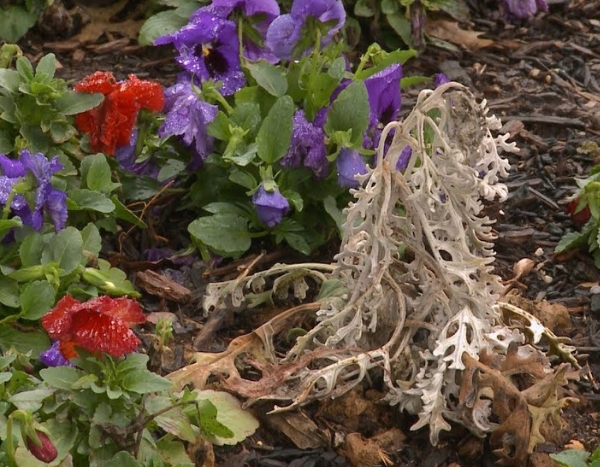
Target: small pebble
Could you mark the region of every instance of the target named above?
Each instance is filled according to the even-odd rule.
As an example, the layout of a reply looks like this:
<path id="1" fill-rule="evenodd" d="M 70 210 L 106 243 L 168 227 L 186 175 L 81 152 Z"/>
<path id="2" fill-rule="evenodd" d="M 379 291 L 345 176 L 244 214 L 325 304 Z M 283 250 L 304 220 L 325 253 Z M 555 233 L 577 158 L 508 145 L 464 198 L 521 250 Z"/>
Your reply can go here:
<path id="1" fill-rule="evenodd" d="M 544 250 L 540 247 L 534 252 L 534 256 L 539 257 L 543 256 L 544 254 Z"/>
<path id="2" fill-rule="evenodd" d="M 552 277 L 548 275 L 545 275 L 544 274 L 543 279 L 546 284 L 550 284 L 553 280 L 553 278 Z"/>

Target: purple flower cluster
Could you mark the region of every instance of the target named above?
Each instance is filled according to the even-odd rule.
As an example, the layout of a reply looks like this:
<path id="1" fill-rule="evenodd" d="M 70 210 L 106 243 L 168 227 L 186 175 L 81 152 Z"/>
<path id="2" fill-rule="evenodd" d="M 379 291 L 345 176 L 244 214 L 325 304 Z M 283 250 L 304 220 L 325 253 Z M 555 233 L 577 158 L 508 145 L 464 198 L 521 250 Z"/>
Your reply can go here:
<path id="1" fill-rule="evenodd" d="M 0 176 L 0 204 L 5 205 L 11 198 L 11 194 L 16 185 L 21 182 L 28 184 L 28 193 L 35 192 L 34 202 L 30 203 L 23 194 L 16 194 L 12 197 L 11 206 L 12 212 L 21 218 L 23 224 L 31 226 L 36 230 L 42 230 L 45 212 L 52 222 L 56 231 L 63 229 L 67 221 L 66 193 L 56 189 L 51 185 L 51 177 L 64 167 L 58 161 L 58 155 L 49 160 L 41 152 L 33 155 L 27 150 L 22 150 L 18 160 L 11 159 L 0 153 L 0 168 L 2 172 Z"/>

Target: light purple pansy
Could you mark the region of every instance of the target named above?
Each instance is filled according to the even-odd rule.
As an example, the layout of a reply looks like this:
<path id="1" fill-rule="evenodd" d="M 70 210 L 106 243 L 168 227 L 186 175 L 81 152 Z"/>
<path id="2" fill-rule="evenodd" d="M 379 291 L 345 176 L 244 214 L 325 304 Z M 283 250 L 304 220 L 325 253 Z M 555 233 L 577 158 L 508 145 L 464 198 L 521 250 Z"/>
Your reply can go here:
<path id="1" fill-rule="evenodd" d="M 356 188 L 360 187 L 360 182 L 355 179 L 356 175 L 362 175 L 367 173 L 367 169 L 366 165 L 358 151 L 345 148 L 342 148 L 336 160 L 338 180 L 338 185 L 343 188 Z"/>
<path id="2" fill-rule="evenodd" d="M 252 202 L 255 206 L 258 218 L 270 228 L 274 227 L 281 222 L 282 218 L 289 210 L 289 201 L 275 188 L 271 191 L 267 191 L 261 183 L 258 189 L 254 194 L 252 198 Z"/>
<path id="3" fill-rule="evenodd" d="M 67 221 L 66 193 L 56 189 L 51 185 L 51 177 L 64 167 L 58 161 L 58 155 L 49 160 L 41 152 L 33 155 L 27 150 L 22 150 L 18 160 L 11 159 L 0 153 L 0 168 L 2 172 L 0 179 L 0 203 L 7 204 L 13 186 L 30 173 L 35 181 L 33 188 L 35 192 L 35 202 L 32 210 L 24 195 L 16 194 L 12 200 L 11 207 L 14 213 L 21 218 L 24 224 L 32 227 L 36 230 L 42 230 L 45 212 L 52 222 L 56 231 L 63 229 Z"/>
<path id="4" fill-rule="evenodd" d="M 180 75 L 176 84 L 165 90 L 165 106 L 166 118 L 158 131 L 159 137 L 165 137 L 169 135 L 175 135 L 180 136 L 184 144 L 194 149 L 196 161 L 188 168 L 197 169 L 212 150 L 214 139 L 207 134 L 206 125 L 214 120 L 218 112 L 218 107 L 202 100 L 193 90 L 191 79 L 189 75 Z"/>
<path id="5" fill-rule="evenodd" d="M 301 38 L 308 17 L 312 17 L 322 23 L 333 23 L 321 41 L 321 48 L 330 42 L 333 36 L 345 23 L 346 14 L 341 0 L 294 0 L 289 14 L 281 15 L 272 22 L 268 29 L 266 36 L 266 43 L 276 56 L 282 59 L 288 60 L 292 59 L 294 50 Z M 306 51 L 300 51 L 301 55 Z"/>
<path id="6" fill-rule="evenodd" d="M 60 350 L 60 341 L 56 340 L 50 347 L 39 355 L 39 358 L 42 363 L 48 367 L 67 366 L 75 366 L 70 361 L 66 359 Z"/>
<path id="7" fill-rule="evenodd" d="M 539 11 L 548 11 L 548 5 L 546 0 L 502 0 L 503 6 L 506 14 L 508 18 L 525 19 L 531 18 Z"/>

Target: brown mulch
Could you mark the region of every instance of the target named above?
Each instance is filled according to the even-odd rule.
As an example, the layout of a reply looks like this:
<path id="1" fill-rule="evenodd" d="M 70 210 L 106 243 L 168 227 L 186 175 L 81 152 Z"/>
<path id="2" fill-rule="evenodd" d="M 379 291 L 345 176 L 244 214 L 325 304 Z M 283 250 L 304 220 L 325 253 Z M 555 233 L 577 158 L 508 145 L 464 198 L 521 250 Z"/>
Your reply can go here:
<path id="1" fill-rule="evenodd" d="M 554 0 L 548 14 L 541 14 L 530 22 L 506 23 L 497 11 L 496 2 L 473 2 L 472 24 L 462 28 L 482 31 L 491 44 L 478 50 L 459 43 L 447 47 L 431 46 L 404 66 L 405 75 L 432 75 L 441 71 L 450 78 L 469 86 L 478 97 L 487 99 L 492 112 L 501 118 L 505 129 L 519 145 L 521 153 L 509 156 L 512 167 L 507 183 L 511 194 L 506 202 L 488 207 L 489 215 L 497 220 L 496 271 L 524 299 L 562 306 L 568 319 L 554 323 L 558 333 L 570 337 L 578 350 L 585 378 L 569 387 L 582 402 L 565 410 L 565 425 L 557 428 L 530 458 L 529 464 L 538 467 L 552 464 L 547 454 L 561 450 L 573 439 L 592 451 L 599 443 L 600 379 L 600 273 L 585 250 L 556 255 L 553 250 L 563 234 L 575 228 L 565 210 L 566 198 L 575 191 L 575 178 L 585 176 L 593 165 L 600 162 L 600 150 L 591 143 L 600 143 L 600 1 Z M 265 420 L 258 432 L 240 446 L 216 448 L 217 466 L 348 466 L 347 456 L 356 459 L 356 446 L 365 446 L 366 440 L 340 445 L 334 433 L 355 430 L 365 437 L 394 429 L 394 442 L 385 450 L 394 466 L 446 466 L 493 465 L 494 458 L 487 444 L 471 436 L 459 427 L 445 436 L 437 447 L 430 447 L 426 431 L 410 432 L 414 419 L 373 403 L 376 398 L 370 393 L 352 393 L 336 402 L 312 404 L 303 412 L 326 441 L 320 447 L 300 449 Z M 138 46 L 133 36 L 116 27 L 104 32 L 87 31 L 87 36 L 53 37 L 34 30 L 20 44 L 33 61 L 45 53 L 54 52 L 62 66 L 58 75 L 74 80 L 97 70 L 110 70 L 120 79 L 133 72 L 141 78 L 160 80 L 165 86 L 173 82 L 178 71 L 169 48 L 146 48 Z M 202 278 L 203 266 L 195 271 L 198 282 L 194 284 L 198 291 L 184 300 L 198 305 L 198 296 L 208 280 L 221 280 L 237 273 L 236 264 L 213 269 L 209 277 Z M 252 323 L 238 323 L 229 318 L 209 346 L 220 351 L 230 338 L 252 329 Z M 203 324 L 198 312 L 175 329 L 177 339 L 189 344 Z M 176 347 L 167 360 L 160 356 L 153 359 L 157 369 L 170 370 L 182 365 L 184 350 Z M 177 310 L 180 295 L 148 302 L 149 311 Z M 515 280 L 514 265 L 524 257 L 535 261 L 531 271 Z M 152 274 L 141 275 L 144 287 L 161 287 Z M 416 90 L 407 90 L 403 97 L 405 110 L 416 97 Z M 132 11 L 125 21 L 139 21 L 139 12 Z M 378 464 L 367 456 L 363 465 Z M 343 418 L 352 412 L 354 420 Z M 161 265 L 151 265 L 162 272 Z M 144 269 L 144 264 L 132 269 Z"/>

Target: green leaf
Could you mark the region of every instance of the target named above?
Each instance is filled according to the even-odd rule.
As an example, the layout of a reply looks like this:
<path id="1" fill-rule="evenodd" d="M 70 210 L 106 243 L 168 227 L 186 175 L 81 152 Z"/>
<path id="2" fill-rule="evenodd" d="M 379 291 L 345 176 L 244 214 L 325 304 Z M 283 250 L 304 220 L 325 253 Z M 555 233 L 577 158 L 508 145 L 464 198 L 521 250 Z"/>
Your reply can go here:
<path id="1" fill-rule="evenodd" d="M 53 78 L 56 70 L 56 57 L 52 52 L 43 56 L 39 61 L 36 67 L 36 77 L 38 74 L 42 74 L 49 78 Z"/>
<path id="2" fill-rule="evenodd" d="M 341 281 L 337 279 L 328 279 L 322 283 L 317 299 L 317 300 L 321 300 L 326 298 L 337 297 L 341 297 L 349 292 L 345 284 Z"/>
<path id="3" fill-rule="evenodd" d="M 589 232 L 569 232 L 563 236 L 558 243 L 555 248 L 555 253 L 561 253 L 574 248 L 584 245 L 586 239 Z"/>
<path id="4" fill-rule="evenodd" d="M 228 176 L 230 181 L 250 190 L 256 188 L 258 184 L 257 180 L 255 179 L 253 175 L 243 170 L 237 168 L 233 168 Z"/>
<path id="5" fill-rule="evenodd" d="M 0 220 L 0 239 L 4 237 L 10 230 L 16 227 L 20 227 L 22 226 L 22 222 L 20 218 L 16 217 L 17 218 L 6 219 Z"/>
<path id="6" fill-rule="evenodd" d="M 357 0 L 354 6 L 354 15 L 360 17 L 373 17 L 377 11 L 374 7 L 374 3 L 370 0 Z"/>
<path id="7" fill-rule="evenodd" d="M 119 362 L 116 368 L 118 374 L 125 374 L 131 371 L 136 370 L 146 370 L 149 359 L 149 355 L 138 353 L 133 353 L 126 356 L 123 360 Z"/>
<path id="8" fill-rule="evenodd" d="M 90 210 L 108 214 L 115 210 L 115 204 L 100 191 L 94 191 L 87 189 L 74 189 L 70 191 L 67 199 L 69 210 Z"/>
<path id="9" fill-rule="evenodd" d="M 187 165 L 182 161 L 175 159 L 168 159 L 161 168 L 157 176 L 157 181 L 162 182 L 171 178 L 175 177 L 184 171 Z"/>
<path id="10" fill-rule="evenodd" d="M 73 91 L 67 91 L 59 96 L 55 101 L 56 110 L 65 115 L 75 115 L 88 110 L 95 108 L 103 101 L 104 97 L 101 93 L 88 93 Z"/>
<path id="11" fill-rule="evenodd" d="M 12 347 L 22 353 L 31 352 L 32 355 L 38 355 L 50 346 L 50 341 L 46 333 L 41 331 L 22 332 L 9 325 L 4 325 L 0 324 L 0 348 L 8 349 Z"/>
<path id="12" fill-rule="evenodd" d="M 115 216 L 119 219 L 129 222 L 137 226 L 137 227 L 145 229 L 147 226 L 145 222 L 144 222 L 121 202 L 115 194 L 110 198 L 115 205 Z"/>
<path id="13" fill-rule="evenodd" d="M 339 231 L 341 232 L 343 223 L 347 220 L 343 213 L 338 207 L 336 201 L 334 197 L 329 195 L 324 198 L 323 202 L 323 206 L 325 210 L 334 221 Z"/>
<path id="14" fill-rule="evenodd" d="M 43 404 L 43 399 L 53 394 L 54 390 L 50 388 L 40 388 L 32 390 L 18 393 L 8 398 L 8 401 L 15 405 L 18 409 L 26 411 L 35 412 L 41 408 Z"/>
<path id="15" fill-rule="evenodd" d="M 170 409 L 155 417 L 154 420 L 161 429 L 183 440 L 193 443 L 196 441 L 196 435 L 187 415 L 183 411 L 180 407 L 173 406 L 173 402 L 170 398 L 165 396 L 152 395 L 147 398 L 144 406 L 146 411 L 151 415 L 169 408 Z"/>
<path id="16" fill-rule="evenodd" d="M 288 244 L 293 248 L 303 254 L 308 255 L 312 252 L 310 246 L 304 237 L 300 234 L 292 232 L 286 232 L 282 234 Z"/>
<path id="17" fill-rule="evenodd" d="M 258 154 L 261 159 L 269 164 L 273 164 L 285 156 L 288 151 L 291 139 L 293 123 L 293 116 L 295 108 L 292 98 L 286 95 L 278 99 L 272 107 L 263 122 L 256 137 L 256 141 L 258 145 Z"/>
<path id="18" fill-rule="evenodd" d="M 104 154 L 94 154 L 85 157 L 81 164 L 81 177 L 85 182 L 85 188 L 95 191 L 103 192 L 108 195 L 121 185 L 112 182 L 110 166 L 109 165 Z"/>
<path id="19" fill-rule="evenodd" d="M 367 91 L 364 83 L 359 81 L 352 83 L 344 89 L 334 101 L 329 112 L 325 126 L 325 130 L 328 135 L 338 132 L 346 132 L 351 129 L 351 137 L 354 144 L 358 147 L 362 146 L 363 136 L 369 121 L 369 114 L 370 110 Z"/>
<path id="20" fill-rule="evenodd" d="M 4 88 L 12 92 L 16 92 L 20 83 L 20 79 L 18 74 L 15 70 L 9 69 L 0 69 L 0 87 Z"/>
<path id="21" fill-rule="evenodd" d="M 397 13 L 385 15 L 389 24 L 396 33 L 402 40 L 406 44 L 411 44 L 412 40 L 411 25 L 409 20 L 402 15 Z"/>
<path id="22" fill-rule="evenodd" d="M 65 275 L 70 273 L 75 270 L 82 260 L 82 253 L 83 241 L 80 231 L 71 226 L 69 226 L 54 235 L 48 243 L 42 254 L 41 262 L 43 266 L 49 263 L 57 263 L 63 271 L 60 275 Z"/>
<path id="23" fill-rule="evenodd" d="M 554 454 L 550 454 L 551 458 L 562 466 L 567 467 L 587 467 L 587 460 L 590 456 L 589 452 L 578 450 L 570 449 Z"/>
<path id="24" fill-rule="evenodd" d="M 229 118 L 223 111 L 219 111 L 216 116 L 206 127 L 207 134 L 219 140 L 223 141 L 227 141 L 231 135 L 230 126 L 231 128 L 231 122 Z"/>
<path id="25" fill-rule="evenodd" d="M 14 354 L 15 353 L 11 354 L 0 356 L 0 370 L 4 370 L 18 357 Z"/>
<path id="26" fill-rule="evenodd" d="M 152 45 L 157 38 L 163 36 L 170 34 L 178 30 L 183 26 L 188 23 L 189 16 L 198 8 L 197 2 L 189 2 L 174 10 L 163 11 L 156 14 L 147 19 L 140 29 L 138 41 L 141 45 L 145 46 Z"/>
<path id="27" fill-rule="evenodd" d="M 40 377 L 49 385 L 55 388 L 70 391 L 72 388 L 73 384 L 83 376 L 83 372 L 73 367 L 65 366 L 60 366 L 58 367 L 47 368 L 40 370 Z"/>
<path id="28" fill-rule="evenodd" d="M 18 283 L 14 280 L 6 276 L 0 275 L 0 303 L 5 306 L 12 308 L 18 308 L 20 303 L 19 298 L 19 287 Z"/>
<path id="29" fill-rule="evenodd" d="M 287 82 L 279 67 L 272 65 L 265 60 L 261 60 L 256 62 L 250 62 L 246 65 L 251 75 L 262 88 L 275 97 L 281 97 L 287 92 Z"/>
<path id="30" fill-rule="evenodd" d="M 97 256 L 100 252 L 102 246 L 101 241 L 101 237 L 98 229 L 93 223 L 89 223 L 81 232 L 83 243 L 82 249 L 86 255 Z"/>
<path id="31" fill-rule="evenodd" d="M 36 320 L 40 318 L 52 308 L 56 300 L 55 291 L 51 284 L 46 281 L 34 281 L 23 288 L 20 295 L 21 311 L 20 317 L 27 320 Z"/>
<path id="32" fill-rule="evenodd" d="M 188 232 L 196 239 L 217 252 L 221 252 L 227 255 L 236 256 L 248 250 L 251 245 L 251 241 L 248 230 L 248 219 L 232 214 L 218 214 L 199 218 L 188 225 Z"/>
<path id="33" fill-rule="evenodd" d="M 239 401 L 229 393 L 211 390 L 197 391 L 197 400 L 200 402 L 204 400 L 208 401 L 217 409 L 216 420 L 230 430 L 233 436 L 226 438 L 222 436 L 215 435 L 206 437 L 214 444 L 219 445 L 229 444 L 228 445 L 237 444 L 253 434 L 259 426 L 258 420 L 249 412 L 242 409 Z"/>
<path id="34" fill-rule="evenodd" d="M 125 390 L 140 394 L 144 394 L 154 392 L 158 392 L 172 388 L 172 382 L 167 379 L 160 376 L 147 370 L 135 370 L 127 373 L 121 380 L 121 387 Z"/>
<path id="35" fill-rule="evenodd" d="M 11 6 L 0 9 L 0 38 L 9 43 L 16 43 L 30 28 L 34 26 L 37 19 L 37 12 L 28 12 L 22 8 L 17 6 Z"/>
<path id="36" fill-rule="evenodd" d="M 228 214 L 242 217 L 245 215 L 245 211 L 236 205 L 230 203 L 224 202 L 215 202 L 205 205 L 202 209 L 212 214 L 216 214 L 223 215 Z"/>
<path id="37" fill-rule="evenodd" d="M 131 454 L 125 451 L 121 451 L 113 455 L 111 459 L 101 464 L 105 467 L 145 467 L 141 463 L 136 460 Z"/>

